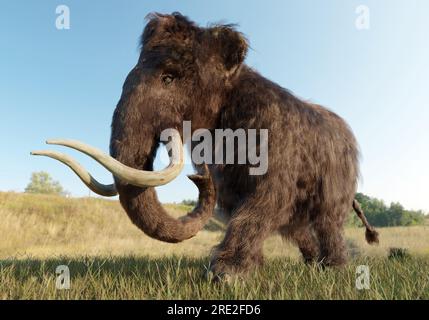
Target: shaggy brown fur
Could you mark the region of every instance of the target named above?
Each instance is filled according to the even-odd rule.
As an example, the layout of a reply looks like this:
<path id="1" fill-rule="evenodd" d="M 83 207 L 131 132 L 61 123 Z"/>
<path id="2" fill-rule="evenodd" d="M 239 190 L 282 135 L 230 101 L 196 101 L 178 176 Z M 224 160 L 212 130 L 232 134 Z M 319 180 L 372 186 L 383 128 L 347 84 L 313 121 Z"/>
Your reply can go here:
<path id="1" fill-rule="evenodd" d="M 138 63 L 130 73 L 123 87 L 123 93 L 113 116 L 111 142 L 111 155 L 126 165 L 141 169 L 152 170 L 161 131 L 167 128 L 177 128 L 181 133 L 183 120 L 191 120 L 193 132 L 200 128 L 269 129 L 269 171 L 263 176 L 249 176 L 249 164 L 211 165 L 199 168 L 199 175 L 193 177 L 200 190 L 199 205 L 193 212 L 179 221 L 169 217 L 159 202 L 153 188 L 139 188 L 116 181 L 121 203 L 134 223 L 150 236 L 167 242 L 178 242 L 193 236 L 212 214 L 215 203 L 231 217 L 224 240 L 214 250 L 211 267 L 214 274 L 241 273 L 263 262 L 262 243 L 272 233 L 278 232 L 297 243 L 306 262 L 316 261 L 333 266 L 345 263 L 345 248 L 342 232 L 343 223 L 352 204 L 360 217 L 364 217 L 354 200 L 358 176 L 358 147 L 351 130 L 340 117 L 323 107 L 302 101 L 285 89 L 268 80 L 244 64 L 248 46 L 245 38 L 230 25 L 218 25 L 202 29 L 177 12 L 171 15 L 152 14 L 142 36 L 142 49 Z M 376 233 L 365 220 L 368 241 L 375 241 Z"/>

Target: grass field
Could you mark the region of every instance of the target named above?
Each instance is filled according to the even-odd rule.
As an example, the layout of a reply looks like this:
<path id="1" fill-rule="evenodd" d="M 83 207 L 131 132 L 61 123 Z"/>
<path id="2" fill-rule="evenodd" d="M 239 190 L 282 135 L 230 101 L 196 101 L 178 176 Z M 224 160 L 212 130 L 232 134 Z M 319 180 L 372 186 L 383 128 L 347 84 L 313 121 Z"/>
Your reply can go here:
<path id="1" fill-rule="evenodd" d="M 364 240 L 364 228 L 346 229 L 346 236 L 351 260 L 346 268 L 321 270 L 316 267 L 309 267 L 300 262 L 297 249 L 276 236 L 267 240 L 264 249 L 268 259 L 264 268 L 253 273 L 244 281 L 237 279 L 229 284 L 213 285 L 203 277 L 211 247 L 221 240 L 224 226 L 214 219 L 194 238 L 180 244 L 167 244 L 150 239 L 133 226 L 117 202 L 91 198 L 73 199 L 49 196 L 8 193 L 0 193 L 0 299 L 266 299 L 429 299 L 429 226 L 379 229 L 381 242 L 377 247 L 368 246 Z M 66 265 L 70 268 L 71 281 L 70 290 L 58 290 L 55 286 L 57 276 L 55 270 L 58 265 Z M 356 269 L 357 265 L 368 265 L 370 269 L 370 288 L 366 290 L 356 290 Z M 407 248 L 411 255 L 402 259 L 388 259 L 388 252 L 391 247 Z M 180 205 L 165 205 L 173 216 L 183 215 L 190 208 Z"/>

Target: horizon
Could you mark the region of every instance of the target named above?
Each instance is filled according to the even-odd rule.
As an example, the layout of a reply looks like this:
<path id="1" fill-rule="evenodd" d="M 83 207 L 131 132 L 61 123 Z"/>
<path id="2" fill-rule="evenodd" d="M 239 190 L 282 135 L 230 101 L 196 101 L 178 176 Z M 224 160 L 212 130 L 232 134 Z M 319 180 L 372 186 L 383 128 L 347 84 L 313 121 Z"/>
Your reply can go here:
<path id="1" fill-rule="evenodd" d="M 112 197 L 104 197 L 97 195 L 92 191 L 88 191 L 88 195 L 73 195 L 68 193 L 64 195 L 52 194 L 34 193 L 26 192 L 25 190 L 21 191 L 17 191 L 11 190 L 8 191 L 0 190 L 0 193 L 28 194 L 45 196 L 53 196 L 64 197 L 70 199 L 90 199 L 103 200 L 119 202 L 118 196 Z M 164 205 L 187 205 L 182 202 L 191 200 L 192 201 L 196 201 L 199 199 L 181 199 L 183 200 L 168 202 L 160 202 Z M 384 200 L 372 195 L 363 194 L 366 196 L 369 196 L 370 198 L 380 200 L 387 206 L 389 206 L 393 203 L 398 203 L 397 201 L 393 201 L 392 203 L 386 203 Z M 404 208 L 405 211 L 420 211 L 425 216 L 429 217 L 429 212 L 419 209 L 412 209 L 405 207 Z M 64 192 L 68 192 L 65 189 Z"/>
<path id="2" fill-rule="evenodd" d="M 155 11 L 166 13 L 179 11 L 202 26 L 217 22 L 236 23 L 248 39 L 251 47 L 245 63 L 303 99 L 323 105 L 345 119 L 355 134 L 361 149 L 361 180 L 357 191 L 382 200 L 387 204 L 398 201 L 407 209 L 428 211 L 426 182 L 429 178 L 427 164 L 429 160 L 429 133 L 427 129 L 429 92 L 425 86 L 429 81 L 429 45 L 425 39 L 429 24 L 423 13 L 429 11 L 429 3 L 422 1 L 353 1 L 330 0 L 321 4 L 308 1 L 272 1 L 268 4 L 249 1 L 202 3 L 194 0 L 180 3 L 170 0 L 161 3 L 130 1 L 124 7 L 119 1 L 95 1 L 88 3 L 73 1 L 61 2 L 70 8 L 70 30 L 58 30 L 55 26 L 57 2 L 29 3 L 22 1 L 4 4 L 0 16 L 0 34 L 2 39 L 0 86 L 3 113 L 0 130 L 4 153 L 0 160 L 0 191 L 23 192 L 33 172 L 46 171 L 76 198 L 88 195 L 88 190 L 70 169 L 52 160 L 28 156 L 31 150 L 46 148 L 44 141 L 49 138 L 63 137 L 81 140 L 107 151 L 110 134 L 110 123 L 125 77 L 137 61 L 139 37 L 145 25 L 145 15 Z M 185 177 L 194 171 L 188 163 L 179 177 L 168 185 L 156 188 L 162 203 L 180 203 L 183 199 L 197 199 L 198 189 Z M 87 157 L 61 147 L 52 147 L 74 157 L 103 183 L 111 183 L 112 177 L 106 170 Z M 358 5 L 367 5 L 370 15 L 369 29 L 359 30 L 356 26 Z M 164 168 L 165 149 L 161 150 L 155 163 L 155 169 Z"/>

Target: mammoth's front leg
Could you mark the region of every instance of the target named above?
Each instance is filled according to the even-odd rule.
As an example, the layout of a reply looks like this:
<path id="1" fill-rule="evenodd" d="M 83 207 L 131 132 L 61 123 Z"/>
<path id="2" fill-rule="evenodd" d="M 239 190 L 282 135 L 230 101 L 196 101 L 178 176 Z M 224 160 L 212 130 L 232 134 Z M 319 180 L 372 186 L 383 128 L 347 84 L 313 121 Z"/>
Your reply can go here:
<path id="1" fill-rule="evenodd" d="M 228 275 L 241 274 L 245 274 L 253 268 L 262 264 L 263 260 L 262 250 L 263 242 L 271 232 L 271 226 L 269 222 L 264 221 L 263 208 L 259 208 L 254 201 L 248 201 L 235 211 L 228 225 L 225 237 L 221 243 L 217 246 L 213 252 L 210 266 L 210 270 L 213 274 L 215 280 L 219 280 Z"/>
<path id="2" fill-rule="evenodd" d="M 196 217 L 200 217 L 200 225 L 197 226 L 199 231 L 207 222 L 213 215 L 216 202 L 216 194 L 214 184 L 210 173 L 208 168 L 206 164 L 195 166 L 197 173 L 187 177 L 198 187 L 199 195 L 198 202 L 193 211 L 189 213 L 185 216 L 180 219 L 185 222 L 186 220 L 193 219 Z"/>
<path id="3" fill-rule="evenodd" d="M 192 163 L 195 170 L 196 170 L 196 174 L 187 177 L 197 186 L 199 193 L 198 202 L 196 206 L 193 211 L 189 213 L 180 219 L 185 221 L 189 219 L 193 219 L 195 217 L 200 217 L 201 224 L 200 227 L 202 228 L 208 221 L 213 215 L 216 204 L 216 191 L 212 175 L 206 163 L 196 164 L 193 157 L 192 159 Z M 195 141 L 191 141 L 190 147 L 191 147 L 190 153 L 193 154 L 194 148 L 199 144 Z"/>

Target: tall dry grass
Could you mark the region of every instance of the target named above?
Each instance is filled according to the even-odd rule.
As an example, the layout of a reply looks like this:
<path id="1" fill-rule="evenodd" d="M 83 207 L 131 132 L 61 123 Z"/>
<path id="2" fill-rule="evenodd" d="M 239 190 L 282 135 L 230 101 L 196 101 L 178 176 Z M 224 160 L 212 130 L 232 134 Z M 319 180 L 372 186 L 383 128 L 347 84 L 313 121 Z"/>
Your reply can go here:
<path id="1" fill-rule="evenodd" d="M 74 199 L 55 196 L 11 193 L 0 193 L 0 258 L 33 256 L 42 258 L 56 256 L 108 256 L 129 255 L 158 257 L 174 255 L 193 257 L 203 257 L 208 255 L 212 247 L 222 239 L 223 233 L 222 226 L 215 218 L 194 238 L 179 244 L 168 244 L 151 239 L 145 235 L 132 224 L 117 201 L 91 198 Z M 408 248 L 411 253 L 420 255 L 429 254 L 429 226 L 410 227 L 379 228 L 381 242 L 379 246 L 369 246 L 365 241 L 364 228 L 354 228 L 346 229 L 346 236 L 352 255 L 365 256 L 386 255 L 390 247 Z M 288 257 L 295 258 L 299 256 L 298 251 L 293 245 L 286 243 L 278 236 L 273 236 L 266 241 L 264 248 L 267 257 Z M 165 205 L 172 216 L 181 216 L 191 208 L 181 205 Z"/>

